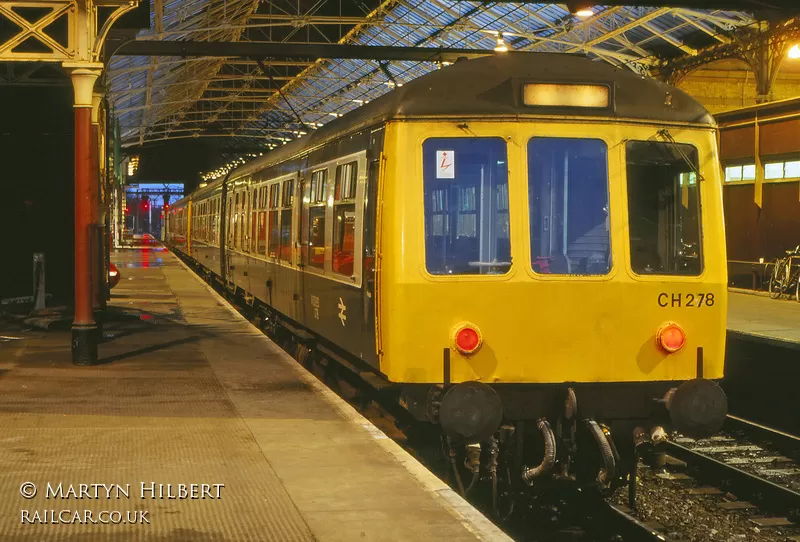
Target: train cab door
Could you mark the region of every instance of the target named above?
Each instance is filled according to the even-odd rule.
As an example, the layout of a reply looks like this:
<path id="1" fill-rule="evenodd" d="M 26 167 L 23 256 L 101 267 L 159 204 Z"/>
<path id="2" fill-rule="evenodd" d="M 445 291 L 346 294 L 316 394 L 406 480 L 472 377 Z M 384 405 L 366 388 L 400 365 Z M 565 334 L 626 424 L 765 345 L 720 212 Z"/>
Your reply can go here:
<path id="1" fill-rule="evenodd" d="M 363 269 L 362 276 L 364 277 L 363 284 L 364 317 L 362 321 L 362 331 L 369 336 L 374 331 L 376 296 L 376 283 L 377 251 L 376 243 L 378 234 L 378 197 L 382 155 L 369 161 L 366 190 L 366 204 L 364 216 L 364 242 Z"/>

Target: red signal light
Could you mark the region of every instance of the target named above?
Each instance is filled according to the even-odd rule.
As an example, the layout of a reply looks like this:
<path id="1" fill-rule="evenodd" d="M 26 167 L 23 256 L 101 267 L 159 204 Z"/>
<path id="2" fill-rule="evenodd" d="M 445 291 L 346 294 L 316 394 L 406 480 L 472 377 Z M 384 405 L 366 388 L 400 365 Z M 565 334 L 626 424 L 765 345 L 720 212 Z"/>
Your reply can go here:
<path id="1" fill-rule="evenodd" d="M 482 346 L 482 337 L 480 331 L 474 326 L 470 324 L 463 324 L 456 329 L 454 339 L 456 349 L 463 354 L 468 355 L 475 353 Z"/>
<path id="2" fill-rule="evenodd" d="M 686 335 L 682 328 L 677 324 L 673 322 L 668 322 L 660 327 L 656 334 L 656 338 L 658 345 L 668 353 L 672 353 L 676 352 L 682 348 L 686 341 Z"/>

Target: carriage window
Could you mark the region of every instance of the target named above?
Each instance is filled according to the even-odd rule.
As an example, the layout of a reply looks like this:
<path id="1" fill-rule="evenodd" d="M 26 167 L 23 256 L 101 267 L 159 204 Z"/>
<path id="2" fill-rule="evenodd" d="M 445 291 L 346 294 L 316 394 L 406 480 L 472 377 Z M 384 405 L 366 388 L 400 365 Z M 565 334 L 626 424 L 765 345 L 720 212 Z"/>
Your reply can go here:
<path id="1" fill-rule="evenodd" d="M 322 169 L 312 173 L 311 182 L 310 204 L 309 213 L 309 226 L 310 232 L 308 250 L 308 265 L 324 270 L 325 250 L 325 202 L 327 191 L 327 185 L 328 169 Z"/>
<path id="2" fill-rule="evenodd" d="M 594 139 L 542 138 L 535 137 L 528 142 L 528 169 L 529 203 L 532 266 L 534 271 L 542 274 L 585 275 L 606 275 L 611 268 L 610 238 L 608 214 L 609 202 L 607 164 L 607 147 L 603 141 Z"/>
<path id="3" fill-rule="evenodd" d="M 423 145 L 425 233 L 426 267 L 430 274 L 504 274 L 511 266 L 508 205 L 508 172 L 505 141 L 500 138 L 429 138 Z"/>
<path id="4" fill-rule="evenodd" d="M 357 163 L 356 161 L 337 166 L 336 173 L 335 200 L 350 200 L 355 198 L 357 178 Z"/>
<path id="5" fill-rule="evenodd" d="M 691 181 L 692 174 L 698 169 L 698 152 L 693 146 L 685 144 L 640 141 L 627 143 L 628 205 L 632 271 L 641 274 L 676 275 L 699 275 L 702 269 L 700 238 L 700 216 L 699 183 Z"/>
<path id="6" fill-rule="evenodd" d="M 293 201 L 293 188 L 294 184 L 293 180 L 287 180 L 282 183 L 282 193 L 281 204 L 283 208 L 291 208 Z"/>
<path id="7" fill-rule="evenodd" d="M 291 261 L 292 250 L 291 243 L 292 214 L 293 194 L 293 180 L 287 180 L 282 183 L 282 195 L 281 202 L 282 208 L 280 221 L 280 259 L 286 261 Z"/>
<path id="8" fill-rule="evenodd" d="M 355 200 L 357 181 L 357 161 L 337 166 L 336 172 L 334 214 L 333 255 L 332 271 L 349 276 L 353 276 L 355 228 L 356 224 Z"/>
<path id="9" fill-rule="evenodd" d="M 279 236 L 280 235 L 278 221 L 279 216 L 278 205 L 278 192 L 279 186 L 277 183 L 269 186 L 269 199 L 268 204 L 269 206 L 268 223 L 269 232 L 268 237 L 268 256 L 274 258 L 278 256 Z"/>
<path id="10" fill-rule="evenodd" d="M 251 208 L 250 206 L 251 211 L 248 216 L 250 221 L 250 238 L 248 246 L 246 248 L 247 251 L 257 251 L 258 232 L 257 227 L 257 197 L 258 193 L 256 189 L 252 191 Z"/>
<path id="11" fill-rule="evenodd" d="M 235 212 L 232 216 L 234 224 L 234 241 L 233 243 L 235 248 L 240 248 L 240 222 L 239 218 L 240 206 L 241 193 L 237 191 L 235 202 Z"/>
<path id="12" fill-rule="evenodd" d="M 319 170 L 312 173 L 311 184 L 311 192 L 310 196 L 312 204 L 317 203 L 322 203 L 325 201 L 326 193 L 328 172 L 326 168 L 322 170 Z"/>
<path id="13" fill-rule="evenodd" d="M 310 237 L 309 238 L 309 256 L 308 261 L 309 265 L 322 269 L 324 268 L 325 245 L 325 207 L 323 206 L 309 208 Z"/>
<path id="14" fill-rule="evenodd" d="M 266 213 L 263 211 L 259 211 L 258 216 L 258 230 L 257 253 L 260 255 L 265 255 L 266 251 L 267 239 L 267 234 Z"/>

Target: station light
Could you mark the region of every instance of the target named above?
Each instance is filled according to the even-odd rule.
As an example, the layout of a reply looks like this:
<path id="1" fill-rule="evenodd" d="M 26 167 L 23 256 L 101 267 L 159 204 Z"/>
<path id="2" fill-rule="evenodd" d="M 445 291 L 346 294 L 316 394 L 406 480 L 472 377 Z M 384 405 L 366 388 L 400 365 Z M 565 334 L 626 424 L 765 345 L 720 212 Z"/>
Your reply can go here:
<path id="1" fill-rule="evenodd" d="M 795 44 L 794 46 L 789 49 L 788 54 L 789 59 L 800 59 L 800 44 Z"/>
<path id="2" fill-rule="evenodd" d="M 571 14 L 572 14 L 580 18 L 586 18 L 590 17 L 594 15 L 594 11 L 591 9 L 593 5 L 586 3 L 567 3 L 567 6 Z"/>
<path id="3" fill-rule="evenodd" d="M 503 38 L 503 36 L 502 32 L 498 32 L 497 37 L 497 44 L 494 49 L 495 52 L 507 52 L 508 48 Z"/>
<path id="4" fill-rule="evenodd" d="M 134 176 L 138 170 L 139 160 L 139 155 L 133 155 L 129 157 L 127 172 L 128 172 L 128 176 Z"/>

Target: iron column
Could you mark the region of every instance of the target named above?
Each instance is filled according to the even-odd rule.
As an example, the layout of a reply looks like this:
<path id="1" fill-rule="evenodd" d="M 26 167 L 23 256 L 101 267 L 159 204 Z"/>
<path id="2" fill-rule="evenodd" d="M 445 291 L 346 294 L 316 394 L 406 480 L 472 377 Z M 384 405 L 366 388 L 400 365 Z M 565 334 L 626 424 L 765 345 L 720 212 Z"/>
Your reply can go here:
<path id="1" fill-rule="evenodd" d="M 103 68 L 103 63 L 83 62 L 64 63 L 64 67 L 70 75 L 74 91 L 75 145 L 75 272 L 74 280 L 75 290 L 75 313 L 72 328 L 72 360 L 75 365 L 90 365 L 96 363 L 98 342 L 97 329 L 92 310 L 92 288 L 91 243 L 92 197 L 91 120 L 93 87 Z"/>

